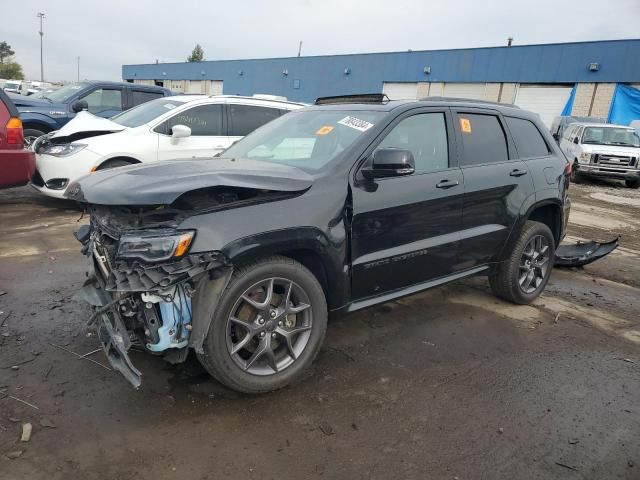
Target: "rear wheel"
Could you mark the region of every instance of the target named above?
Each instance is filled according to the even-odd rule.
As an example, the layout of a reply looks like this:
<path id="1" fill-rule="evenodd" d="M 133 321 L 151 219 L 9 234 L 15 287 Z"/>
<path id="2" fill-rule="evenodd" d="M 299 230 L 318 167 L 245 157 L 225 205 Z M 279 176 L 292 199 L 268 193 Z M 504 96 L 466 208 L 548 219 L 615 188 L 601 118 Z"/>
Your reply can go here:
<path id="1" fill-rule="evenodd" d="M 527 221 L 507 260 L 502 263 L 495 274 L 491 275 L 489 279 L 492 290 L 496 296 L 517 304 L 529 304 L 542 293 L 549 279 L 555 258 L 555 246 L 553 234 L 547 225 L 533 221 Z"/>
<path id="2" fill-rule="evenodd" d="M 625 184 L 627 187 L 636 189 L 640 188 L 640 179 L 627 179 L 629 180 L 625 180 Z"/>
<path id="3" fill-rule="evenodd" d="M 303 265 L 291 259 L 276 256 L 254 262 L 235 271 L 213 314 L 209 331 L 203 346 L 204 354 L 199 356 L 200 361 L 210 374 L 223 384 L 235 390 L 247 393 L 258 393 L 276 390 L 296 380 L 313 361 L 324 339 L 327 321 L 327 306 L 323 290 L 314 275 Z M 201 294 L 207 294 L 205 289 Z"/>

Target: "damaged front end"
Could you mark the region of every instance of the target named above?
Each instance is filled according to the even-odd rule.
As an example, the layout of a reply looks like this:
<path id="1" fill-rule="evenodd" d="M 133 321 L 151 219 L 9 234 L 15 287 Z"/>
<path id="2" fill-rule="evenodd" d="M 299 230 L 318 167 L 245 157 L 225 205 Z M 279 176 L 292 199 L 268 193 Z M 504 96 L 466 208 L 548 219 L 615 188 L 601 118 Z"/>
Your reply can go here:
<path id="1" fill-rule="evenodd" d="M 200 350 L 209 325 L 194 329 L 194 308 L 198 308 L 194 296 L 200 280 L 218 280 L 226 284 L 231 271 L 229 264 L 221 252 L 187 253 L 196 233 L 192 230 L 179 230 L 174 220 L 179 217 L 176 212 L 161 208 L 141 208 L 133 210 L 121 207 L 91 206 L 91 223 L 78 231 L 75 236 L 83 245 L 82 251 L 90 260 L 90 273 L 79 295 L 96 309 L 90 323 L 95 325 L 106 355 L 113 368 L 118 371 L 137 389 L 141 383 L 141 373 L 131 362 L 128 353 L 131 348 L 162 356 L 172 364 L 186 360 L 190 346 Z"/>
<path id="2" fill-rule="evenodd" d="M 297 168 L 257 161 L 218 158 L 206 160 L 179 160 L 129 166 L 97 172 L 72 183 L 65 192 L 66 197 L 84 204 L 90 215 L 90 223 L 75 234 L 90 262 L 90 272 L 80 295 L 96 309 L 90 323 L 96 323 L 98 333 L 111 365 L 137 388 L 141 383 L 141 374 L 130 361 L 128 351 L 136 349 L 157 355 L 172 363 L 184 362 L 191 347 L 201 354 L 215 308 L 232 274 L 232 263 L 222 252 L 226 240 L 213 241 L 199 239 L 197 228 L 210 231 L 215 212 L 248 207 L 295 197 L 309 189 L 314 179 Z M 228 241 L 237 239 L 222 222 L 219 230 L 225 233 Z"/>

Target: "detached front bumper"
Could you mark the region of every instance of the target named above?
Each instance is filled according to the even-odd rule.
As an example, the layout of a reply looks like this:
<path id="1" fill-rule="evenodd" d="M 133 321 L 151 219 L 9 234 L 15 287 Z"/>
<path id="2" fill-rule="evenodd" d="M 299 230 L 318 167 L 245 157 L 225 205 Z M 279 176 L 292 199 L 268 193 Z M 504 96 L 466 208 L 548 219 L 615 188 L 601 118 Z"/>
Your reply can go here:
<path id="1" fill-rule="evenodd" d="M 129 333 L 110 295 L 100 286 L 98 279 L 94 276 L 83 285 L 80 296 L 97 309 L 96 314 L 96 326 L 97 334 L 107 358 L 112 367 L 123 375 L 136 389 L 142 384 L 142 374 L 132 363 L 128 354 L 131 344 Z"/>

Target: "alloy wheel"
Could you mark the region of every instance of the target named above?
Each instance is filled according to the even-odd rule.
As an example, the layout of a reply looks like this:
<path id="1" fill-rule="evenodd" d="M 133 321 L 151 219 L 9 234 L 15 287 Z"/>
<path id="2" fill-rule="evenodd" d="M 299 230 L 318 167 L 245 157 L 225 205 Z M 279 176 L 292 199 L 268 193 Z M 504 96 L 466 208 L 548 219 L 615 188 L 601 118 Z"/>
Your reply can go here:
<path id="1" fill-rule="evenodd" d="M 550 265 L 550 251 L 548 239 L 542 235 L 534 235 L 527 243 L 521 257 L 519 269 L 519 285 L 523 292 L 527 294 L 534 293 L 543 283 Z"/>
<path id="2" fill-rule="evenodd" d="M 291 366 L 301 355 L 309 342 L 312 326 L 312 312 L 309 297 L 302 287 L 291 280 L 273 277 L 258 282 L 246 289 L 235 303 L 227 320 L 226 331 L 226 341 L 228 352 L 235 363 L 243 370 L 254 375 L 272 375 L 280 372 Z"/>

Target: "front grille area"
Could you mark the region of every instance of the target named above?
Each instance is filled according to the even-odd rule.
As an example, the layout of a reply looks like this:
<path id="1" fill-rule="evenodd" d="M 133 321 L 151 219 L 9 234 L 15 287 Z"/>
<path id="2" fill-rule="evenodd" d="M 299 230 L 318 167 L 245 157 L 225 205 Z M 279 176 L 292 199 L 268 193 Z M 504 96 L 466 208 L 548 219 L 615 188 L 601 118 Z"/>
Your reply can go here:
<path id="1" fill-rule="evenodd" d="M 598 163 L 603 166 L 620 167 L 632 167 L 636 165 L 636 158 L 629 156 L 607 155 L 601 154 L 596 155 L 595 163 Z"/>

